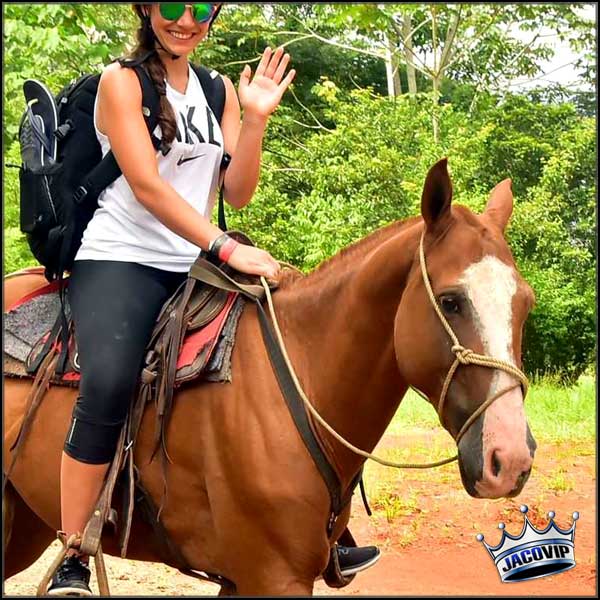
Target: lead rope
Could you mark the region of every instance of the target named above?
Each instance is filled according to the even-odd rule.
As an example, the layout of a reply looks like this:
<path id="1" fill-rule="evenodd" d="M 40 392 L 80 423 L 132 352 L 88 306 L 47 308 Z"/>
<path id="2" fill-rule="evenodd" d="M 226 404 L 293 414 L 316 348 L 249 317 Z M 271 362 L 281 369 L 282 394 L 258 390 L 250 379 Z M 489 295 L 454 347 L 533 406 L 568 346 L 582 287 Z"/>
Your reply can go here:
<path id="1" fill-rule="evenodd" d="M 452 458 L 426 464 L 408 463 L 397 463 L 383 459 L 356 447 L 349 442 L 338 433 L 326 422 L 312 405 L 302 389 L 288 355 L 280 330 L 275 312 L 269 287 L 264 277 L 261 277 L 261 282 L 265 291 L 271 317 L 277 338 L 283 355 L 294 383 L 301 398 L 306 407 L 318 422 L 336 439 L 343 445 L 355 453 L 366 458 L 373 460 L 385 466 L 400 468 L 412 468 L 417 469 L 432 468 L 453 462 L 457 457 Z"/>
<path id="2" fill-rule="evenodd" d="M 449 370 L 444 383 L 437 410 L 440 420 L 444 424 L 443 410 L 445 405 L 449 385 L 456 370 L 460 364 L 466 365 L 470 364 L 503 370 L 516 377 L 521 383 L 523 387 L 523 398 L 525 398 L 528 388 L 528 379 L 522 371 L 512 364 L 485 355 L 477 354 L 473 350 L 463 347 L 444 316 L 435 298 L 427 273 L 423 245 L 425 230 L 420 237 L 419 254 L 423 279 L 429 298 L 442 324 L 453 341 L 452 352 L 457 356 Z M 308 410 L 321 425 L 337 440 L 344 446 L 356 454 L 386 466 L 407 469 L 422 469 L 438 467 L 453 462 L 458 459 L 458 454 L 450 458 L 430 463 L 400 463 L 387 460 L 358 448 L 349 442 L 329 425 L 312 405 L 302 389 L 288 355 L 278 323 L 269 287 L 264 277 L 260 277 L 261 283 L 265 291 L 271 317 L 276 335 L 291 376 L 299 394 Z M 457 445 L 463 436 L 476 419 L 497 399 L 509 391 L 516 388 L 520 384 L 516 384 L 497 393 L 484 401 L 462 426 L 455 439 Z M 426 397 L 420 391 L 413 388 L 423 397 Z"/>

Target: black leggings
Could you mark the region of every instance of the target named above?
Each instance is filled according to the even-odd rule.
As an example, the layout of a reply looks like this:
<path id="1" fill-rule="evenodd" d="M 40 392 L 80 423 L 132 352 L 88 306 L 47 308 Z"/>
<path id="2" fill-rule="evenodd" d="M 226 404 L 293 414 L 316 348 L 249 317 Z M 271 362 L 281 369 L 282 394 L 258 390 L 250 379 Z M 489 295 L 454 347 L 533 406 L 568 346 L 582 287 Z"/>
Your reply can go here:
<path id="1" fill-rule="evenodd" d="M 112 461 L 120 432 L 127 415 L 143 363 L 143 356 L 159 312 L 164 303 L 187 277 L 187 273 L 174 273 L 128 262 L 83 260 L 75 262 L 70 278 L 68 295 L 74 322 L 81 374 L 79 396 L 75 405 L 64 448 L 66 454 L 79 461 L 92 464 L 104 464 Z"/>

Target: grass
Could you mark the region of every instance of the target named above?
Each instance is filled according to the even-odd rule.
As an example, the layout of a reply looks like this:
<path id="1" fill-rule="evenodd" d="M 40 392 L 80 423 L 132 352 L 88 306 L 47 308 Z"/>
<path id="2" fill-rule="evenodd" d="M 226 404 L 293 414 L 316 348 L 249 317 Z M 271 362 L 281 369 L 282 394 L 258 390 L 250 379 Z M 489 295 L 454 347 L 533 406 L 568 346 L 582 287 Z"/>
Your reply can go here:
<path id="1" fill-rule="evenodd" d="M 595 378 L 590 374 L 581 377 L 575 386 L 567 387 L 548 378 L 532 381 L 525 403 L 527 417 L 532 432 L 538 443 L 549 443 L 556 446 L 557 453 L 565 452 L 570 457 L 575 443 L 579 457 L 593 455 L 595 451 L 596 425 L 596 407 Z M 450 435 L 441 427 L 436 411 L 429 403 L 414 392 L 409 390 L 388 428 L 379 447 L 375 449 L 375 454 L 389 460 L 400 462 L 430 462 L 453 456 L 456 452 L 456 447 Z M 432 494 L 457 478 L 455 464 L 427 470 L 402 470 L 390 469 L 368 460 L 365 466 L 365 479 L 370 502 L 375 514 L 391 523 L 402 517 L 412 515 L 411 523 L 418 528 L 422 510 L 417 491 L 421 482 L 427 481 Z M 559 468 L 544 477 L 544 489 L 550 492 L 563 493 L 574 490 L 575 482 L 564 469 Z M 413 531 L 406 531 L 407 539 L 412 539 Z M 411 439 L 411 434 L 418 434 L 418 440 Z M 388 444 L 393 440 L 394 446 Z"/>
<path id="2" fill-rule="evenodd" d="M 544 489 L 558 493 L 563 493 L 573 491 L 576 485 L 576 480 L 566 472 L 565 468 L 559 468 L 550 475 L 543 478 L 544 482 Z"/>
<path id="3" fill-rule="evenodd" d="M 595 378 L 589 374 L 580 378 L 575 386 L 567 387 L 547 378 L 532 383 L 525 401 L 526 412 L 532 433 L 536 439 L 551 441 L 594 440 L 596 433 L 596 419 Z M 433 429 L 441 427 L 435 409 L 426 401 L 409 389 L 385 434 L 401 436 L 411 429 Z"/>
<path id="4" fill-rule="evenodd" d="M 526 399 L 526 410 L 534 437 L 542 439 L 555 441 L 592 440 L 596 438 L 596 407 L 595 380 L 593 376 L 587 375 L 581 377 L 575 386 L 567 387 L 556 383 L 548 379 L 543 379 L 533 383 Z"/>
<path id="5" fill-rule="evenodd" d="M 380 493 L 373 503 L 373 508 L 383 510 L 387 521 L 390 523 L 399 516 L 407 516 L 412 515 L 417 511 L 418 507 L 417 499 L 414 494 L 406 494 L 388 489 L 386 493 Z"/>

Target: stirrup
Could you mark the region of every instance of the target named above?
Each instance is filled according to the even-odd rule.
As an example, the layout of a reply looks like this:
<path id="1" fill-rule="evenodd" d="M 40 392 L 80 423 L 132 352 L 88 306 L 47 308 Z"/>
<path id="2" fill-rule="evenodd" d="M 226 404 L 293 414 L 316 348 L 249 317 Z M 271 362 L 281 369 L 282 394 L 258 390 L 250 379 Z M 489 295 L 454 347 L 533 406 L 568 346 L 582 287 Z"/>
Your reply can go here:
<path id="1" fill-rule="evenodd" d="M 58 530 L 57 537 L 63 545 L 63 547 L 50 566 L 42 580 L 38 586 L 36 596 L 45 596 L 50 583 L 55 574 L 65 558 L 69 550 L 75 548 L 79 549 L 81 546 L 82 537 L 80 533 L 72 534 L 67 541 L 65 532 Z M 97 551 L 94 556 L 94 560 L 96 575 L 100 596 L 110 596 L 108 580 L 101 544 L 98 544 Z"/>
<path id="2" fill-rule="evenodd" d="M 72 534 L 67 540 L 65 531 L 58 530 L 57 533 L 57 538 L 61 541 L 62 547 L 59 553 L 51 564 L 38 586 L 36 594 L 38 596 L 46 596 L 46 593 L 52 579 L 65 558 L 69 550 L 73 548 L 79 548 L 81 543 L 81 538 L 80 534 Z"/>

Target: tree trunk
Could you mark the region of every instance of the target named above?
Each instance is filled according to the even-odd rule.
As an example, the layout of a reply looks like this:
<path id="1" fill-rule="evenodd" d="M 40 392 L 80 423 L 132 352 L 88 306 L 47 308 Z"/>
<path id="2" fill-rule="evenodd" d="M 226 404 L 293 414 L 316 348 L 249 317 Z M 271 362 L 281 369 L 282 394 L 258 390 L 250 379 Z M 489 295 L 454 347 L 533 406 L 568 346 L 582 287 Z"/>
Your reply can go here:
<path id="1" fill-rule="evenodd" d="M 401 81 L 400 82 L 399 70 L 397 46 L 390 37 L 388 32 L 386 35 L 386 71 L 388 87 L 388 95 L 391 97 L 396 97 L 402 94 Z"/>
<path id="2" fill-rule="evenodd" d="M 433 92 L 433 108 L 432 113 L 433 135 L 434 143 L 438 144 L 440 139 L 439 130 L 439 107 L 440 89 L 441 77 L 438 75 L 432 78 Z"/>
<path id="3" fill-rule="evenodd" d="M 438 41 L 437 26 L 436 5 L 431 5 L 432 25 L 432 51 L 433 57 L 432 80 L 433 101 L 432 112 L 433 140 L 435 144 L 439 143 L 439 117 L 438 110 L 439 106 L 440 86 L 442 74 L 438 64 Z"/>
<path id="4" fill-rule="evenodd" d="M 411 15 L 408 13 L 404 15 L 403 22 L 403 35 L 407 73 L 408 85 L 408 90 L 410 95 L 416 95 L 417 91 L 416 72 L 414 65 L 412 35 L 412 24 Z"/>

